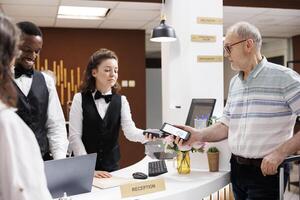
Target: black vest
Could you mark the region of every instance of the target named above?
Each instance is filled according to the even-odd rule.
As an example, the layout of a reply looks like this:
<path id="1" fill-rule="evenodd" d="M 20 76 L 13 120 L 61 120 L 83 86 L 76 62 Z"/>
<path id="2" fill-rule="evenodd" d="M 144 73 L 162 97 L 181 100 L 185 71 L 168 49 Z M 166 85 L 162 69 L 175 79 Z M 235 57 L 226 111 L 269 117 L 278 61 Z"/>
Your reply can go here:
<path id="1" fill-rule="evenodd" d="M 41 154 L 44 155 L 49 152 L 49 143 L 47 137 L 47 130 L 45 126 L 47 119 L 47 113 L 49 97 L 49 93 L 44 77 L 41 72 L 34 71 L 32 83 L 29 93 L 26 97 L 15 83 L 14 83 L 16 87 L 18 95 L 17 112 L 16 112 L 31 129 L 34 133 L 38 142 L 39 146 L 40 146 Z"/>
<path id="2" fill-rule="evenodd" d="M 103 120 L 98 112 L 91 92 L 82 93 L 82 109 L 83 117 L 82 136 L 82 140 L 85 147 L 87 153 L 97 153 L 97 160 L 95 170 L 103 170 L 111 172 L 119 169 L 120 151 L 118 141 L 120 126 L 121 100 L 121 96 L 116 94 L 113 95 L 104 118 Z"/>

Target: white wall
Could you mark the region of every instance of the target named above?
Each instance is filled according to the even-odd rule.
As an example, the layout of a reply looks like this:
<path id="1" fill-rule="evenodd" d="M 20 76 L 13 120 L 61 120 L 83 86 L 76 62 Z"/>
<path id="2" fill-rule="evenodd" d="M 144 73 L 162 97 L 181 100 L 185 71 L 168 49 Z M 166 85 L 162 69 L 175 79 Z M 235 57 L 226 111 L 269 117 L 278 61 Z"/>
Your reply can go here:
<path id="1" fill-rule="evenodd" d="M 161 72 L 161 68 L 149 69 L 150 68 L 146 69 L 146 127 L 149 128 L 160 128 L 162 124 L 162 99 Z"/>
<path id="2" fill-rule="evenodd" d="M 222 18 L 223 12 L 222 0 L 207 0 L 203 1 L 195 0 L 170 0 L 166 2 L 167 23 L 175 28 L 177 36 L 176 42 L 162 44 L 162 72 L 163 112 L 163 121 L 167 121 L 171 123 L 177 123 L 181 124 L 185 123 L 186 118 L 192 98 L 216 98 L 217 100 L 214 115 L 221 116 L 223 109 L 223 62 L 207 63 L 197 63 L 197 55 L 223 55 L 222 43 L 223 25 L 218 25 L 196 24 L 197 17 L 217 17 Z M 203 43 L 191 42 L 191 34 L 214 35 L 217 40 L 215 43 Z"/>
<path id="3" fill-rule="evenodd" d="M 163 121 L 173 124 L 184 124 L 186 119 L 192 98 L 213 98 L 217 99 L 214 115 L 221 117 L 223 110 L 224 91 L 223 70 L 223 62 L 197 63 L 197 55 L 223 55 L 223 25 L 196 24 L 197 17 L 212 17 L 223 18 L 223 0 L 167 0 L 165 8 L 167 15 L 167 19 L 166 23 L 170 25 L 176 30 L 177 38 L 176 42 L 162 44 L 162 92 L 163 102 L 162 106 L 163 114 Z M 230 154 L 226 140 L 217 144 L 209 144 L 215 145 L 221 150 L 220 163 L 220 169 L 229 169 L 229 160 Z M 192 161 L 192 168 L 208 169 L 206 154 L 199 154 L 195 153 L 191 155 Z M 191 34 L 208 35 L 216 36 L 216 42 L 212 43 L 205 43 L 191 42 Z"/>

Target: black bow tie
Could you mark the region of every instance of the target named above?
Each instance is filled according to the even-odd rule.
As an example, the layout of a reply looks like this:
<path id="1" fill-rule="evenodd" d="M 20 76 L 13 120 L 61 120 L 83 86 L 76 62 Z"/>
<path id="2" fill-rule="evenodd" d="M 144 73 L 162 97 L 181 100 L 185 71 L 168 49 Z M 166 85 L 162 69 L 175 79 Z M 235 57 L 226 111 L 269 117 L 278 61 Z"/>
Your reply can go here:
<path id="1" fill-rule="evenodd" d="M 112 95 L 113 94 L 107 95 L 102 95 L 101 92 L 97 91 L 96 92 L 94 96 L 95 101 L 96 100 L 102 98 L 104 98 L 105 102 L 108 103 L 111 101 Z"/>
<path id="2" fill-rule="evenodd" d="M 15 67 L 14 72 L 15 70 L 15 78 L 18 78 L 24 74 L 25 75 L 28 77 L 32 77 L 33 73 L 33 69 L 32 68 L 30 69 L 25 69 L 22 67 Z"/>

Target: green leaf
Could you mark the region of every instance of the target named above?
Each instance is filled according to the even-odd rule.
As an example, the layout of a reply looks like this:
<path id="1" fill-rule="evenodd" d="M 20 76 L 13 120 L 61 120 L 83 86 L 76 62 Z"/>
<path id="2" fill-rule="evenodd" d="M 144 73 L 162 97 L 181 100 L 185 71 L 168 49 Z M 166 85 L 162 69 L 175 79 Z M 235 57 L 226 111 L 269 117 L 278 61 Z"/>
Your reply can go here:
<path id="1" fill-rule="evenodd" d="M 210 147 L 207 151 L 207 152 L 214 153 L 219 152 L 218 148 L 216 147 Z"/>

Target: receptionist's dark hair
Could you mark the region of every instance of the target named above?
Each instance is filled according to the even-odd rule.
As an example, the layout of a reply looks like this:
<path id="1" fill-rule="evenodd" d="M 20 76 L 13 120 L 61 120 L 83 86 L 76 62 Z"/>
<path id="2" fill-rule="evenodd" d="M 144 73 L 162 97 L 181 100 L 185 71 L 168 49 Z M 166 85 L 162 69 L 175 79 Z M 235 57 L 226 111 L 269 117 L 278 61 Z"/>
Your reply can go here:
<path id="1" fill-rule="evenodd" d="M 114 59 L 118 61 L 118 59 L 117 55 L 113 51 L 103 48 L 93 53 L 93 54 L 90 58 L 87 66 L 84 73 L 84 78 L 83 82 L 80 87 L 80 91 L 84 93 L 90 91 L 94 92 L 95 90 L 95 77 L 92 76 L 92 72 L 94 68 L 95 69 L 105 60 L 110 59 Z M 121 88 L 117 81 L 116 83 L 112 88 L 112 93 L 117 93 L 119 92 Z"/>
<path id="2" fill-rule="evenodd" d="M 8 18 L 0 14 L 0 98 L 2 102 L 8 106 L 15 106 L 17 96 L 15 88 L 12 81 L 11 66 L 13 61 L 17 55 L 18 51 L 18 46 L 20 34 L 19 30 L 16 27 Z"/>

